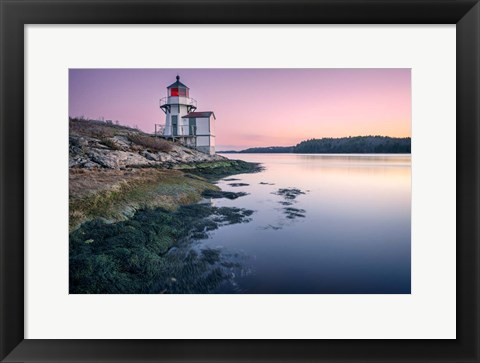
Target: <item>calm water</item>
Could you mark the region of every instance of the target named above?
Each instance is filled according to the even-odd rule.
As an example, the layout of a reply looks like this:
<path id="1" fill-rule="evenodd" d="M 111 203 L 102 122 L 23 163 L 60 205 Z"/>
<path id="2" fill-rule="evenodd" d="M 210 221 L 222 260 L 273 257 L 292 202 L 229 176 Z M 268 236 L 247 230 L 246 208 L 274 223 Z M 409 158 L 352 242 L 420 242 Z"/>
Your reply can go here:
<path id="1" fill-rule="evenodd" d="M 265 171 L 255 174 L 243 174 L 231 177 L 239 180 L 221 180 L 218 184 L 223 190 L 250 193 L 235 200 L 221 199 L 212 200 L 213 205 L 246 208 L 255 211 L 250 222 L 225 226 L 211 233 L 209 239 L 198 241 L 199 247 L 219 248 L 223 254 L 239 262 L 241 268 L 232 269 L 232 279 L 221 286 L 216 292 L 221 293 L 410 293 L 411 280 L 411 162 L 410 155 L 359 155 L 231 154 L 224 156 L 263 164 Z M 231 186 L 230 183 L 245 183 L 245 186 Z M 299 189 L 279 192 L 283 188 L 294 188 Z"/>

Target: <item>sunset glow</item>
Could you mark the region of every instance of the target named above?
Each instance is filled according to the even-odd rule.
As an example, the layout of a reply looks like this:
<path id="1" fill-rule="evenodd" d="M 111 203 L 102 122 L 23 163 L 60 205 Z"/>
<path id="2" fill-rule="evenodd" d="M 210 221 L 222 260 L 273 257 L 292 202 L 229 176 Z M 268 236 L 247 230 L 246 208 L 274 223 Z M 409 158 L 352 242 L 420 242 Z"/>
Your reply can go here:
<path id="1" fill-rule="evenodd" d="M 83 116 L 94 119 L 102 118 L 117 121 L 123 125 L 136 126 L 147 132 L 153 132 L 155 125 L 165 123 L 165 115 L 159 107 L 159 99 L 166 96 L 166 87 L 175 81 L 175 75 L 180 75 L 181 81 L 190 88 L 190 96 L 198 101 L 198 111 L 214 111 L 216 116 L 216 138 L 217 150 L 240 149 L 257 146 L 289 146 L 310 138 L 376 135 L 399 137 L 411 137 L 411 74 L 410 69 L 71 69 L 69 76 L 69 117 Z"/>

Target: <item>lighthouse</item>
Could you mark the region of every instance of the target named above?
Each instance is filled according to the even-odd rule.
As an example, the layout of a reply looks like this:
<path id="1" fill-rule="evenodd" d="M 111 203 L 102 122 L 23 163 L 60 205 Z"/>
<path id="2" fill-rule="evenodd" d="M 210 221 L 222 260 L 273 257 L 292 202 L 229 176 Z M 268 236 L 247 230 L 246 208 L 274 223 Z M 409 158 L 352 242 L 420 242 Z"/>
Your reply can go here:
<path id="1" fill-rule="evenodd" d="M 180 76 L 176 75 L 176 81 L 167 87 L 167 97 L 160 99 L 160 108 L 165 114 L 165 126 L 163 132 L 165 138 L 180 142 L 186 146 L 212 155 L 215 154 L 215 137 L 214 130 L 215 114 L 211 111 L 197 111 L 197 101 L 190 97 L 190 89 L 180 81 Z"/>

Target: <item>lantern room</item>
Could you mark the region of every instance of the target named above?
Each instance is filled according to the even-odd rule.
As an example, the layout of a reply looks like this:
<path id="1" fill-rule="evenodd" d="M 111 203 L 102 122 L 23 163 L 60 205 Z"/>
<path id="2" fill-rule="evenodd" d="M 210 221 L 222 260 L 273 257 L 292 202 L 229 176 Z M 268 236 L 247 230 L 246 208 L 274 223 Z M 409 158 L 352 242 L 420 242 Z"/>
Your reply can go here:
<path id="1" fill-rule="evenodd" d="M 171 97 L 189 97 L 189 88 L 178 80 L 181 78 L 177 75 L 176 78 L 176 82 L 167 87 L 168 96 Z"/>

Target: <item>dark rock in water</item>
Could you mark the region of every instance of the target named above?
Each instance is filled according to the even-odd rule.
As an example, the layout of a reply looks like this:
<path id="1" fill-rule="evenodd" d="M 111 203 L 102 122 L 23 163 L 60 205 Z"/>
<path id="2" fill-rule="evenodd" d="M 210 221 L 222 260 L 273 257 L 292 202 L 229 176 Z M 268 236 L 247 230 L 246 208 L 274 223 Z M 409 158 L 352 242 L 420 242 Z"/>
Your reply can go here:
<path id="1" fill-rule="evenodd" d="M 241 192 L 232 192 L 212 190 L 205 190 L 201 195 L 207 198 L 215 198 L 213 199 L 225 198 L 233 200 L 246 195 L 249 193 Z"/>
<path id="2" fill-rule="evenodd" d="M 305 218 L 305 215 L 301 214 L 292 213 L 288 213 L 286 217 L 289 219 L 294 219 L 298 217 L 303 218 Z"/>
<path id="3" fill-rule="evenodd" d="M 274 194 L 279 195 L 287 199 L 292 200 L 296 199 L 299 195 L 305 194 L 306 193 L 297 188 L 281 188 L 276 192 L 271 194 Z"/>
<path id="4" fill-rule="evenodd" d="M 306 210 L 290 207 L 284 208 L 285 211 L 290 212 L 297 212 L 304 213 L 305 211 Z"/>
<path id="5" fill-rule="evenodd" d="M 202 168 L 197 164 L 195 169 L 190 169 L 189 172 L 202 176 L 208 180 L 213 181 L 221 179 L 235 174 L 252 173 L 260 172 L 264 169 L 260 164 L 247 162 L 240 160 L 227 160 L 229 161 L 215 163 L 215 167 L 208 167 Z"/>
<path id="6" fill-rule="evenodd" d="M 275 185 L 275 183 L 261 182 L 258 184 L 263 185 Z"/>
<path id="7" fill-rule="evenodd" d="M 217 222 L 229 224 L 233 224 L 245 222 L 249 222 L 250 220 L 248 217 L 252 215 L 254 211 L 239 208 L 231 207 L 220 207 L 215 209 L 214 213 L 216 217 L 215 220 Z"/>
<path id="8" fill-rule="evenodd" d="M 294 219 L 298 217 L 303 218 L 305 217 L 305 210 L 301 209 L 294 208 L 290 207 L 283 208 L 287 218 L 290 219 Z"/>
<path id="9" fill-rule="evenodd" d="M 233 187 L 249 186 L 249 184 L 245 183 L 229 183 L 231 184 L 227 184 Z"/>
<path id="10" fill-rule="evenodd" d="M 227 181 L 237 181 L 242 179 L 234 178 L 226 178 L 222 180 Z"/>
<path id="11" fill-rule="evenodd" d="M 277 230 L 281 230 L 282 228 L 282 226 L 277 226 L 269 224 L 268 225 L 261 228 L 264 230 L 269 230 L 267 229 Z"/>
<path id="12" fill-rule="evenodd" d="M 284 206 L 283 211 L 287 219 L 304 218 L 305 216 L 305 210 L 291 207 L 293 204 L 297 203 L 296 199 L 299 195 L 306 194 L 305 192 L 297 188 L 280 188 L 275 192 L 271 193 L 283 197 L 283 200 L 279 201 L 280 204 Z"/>

